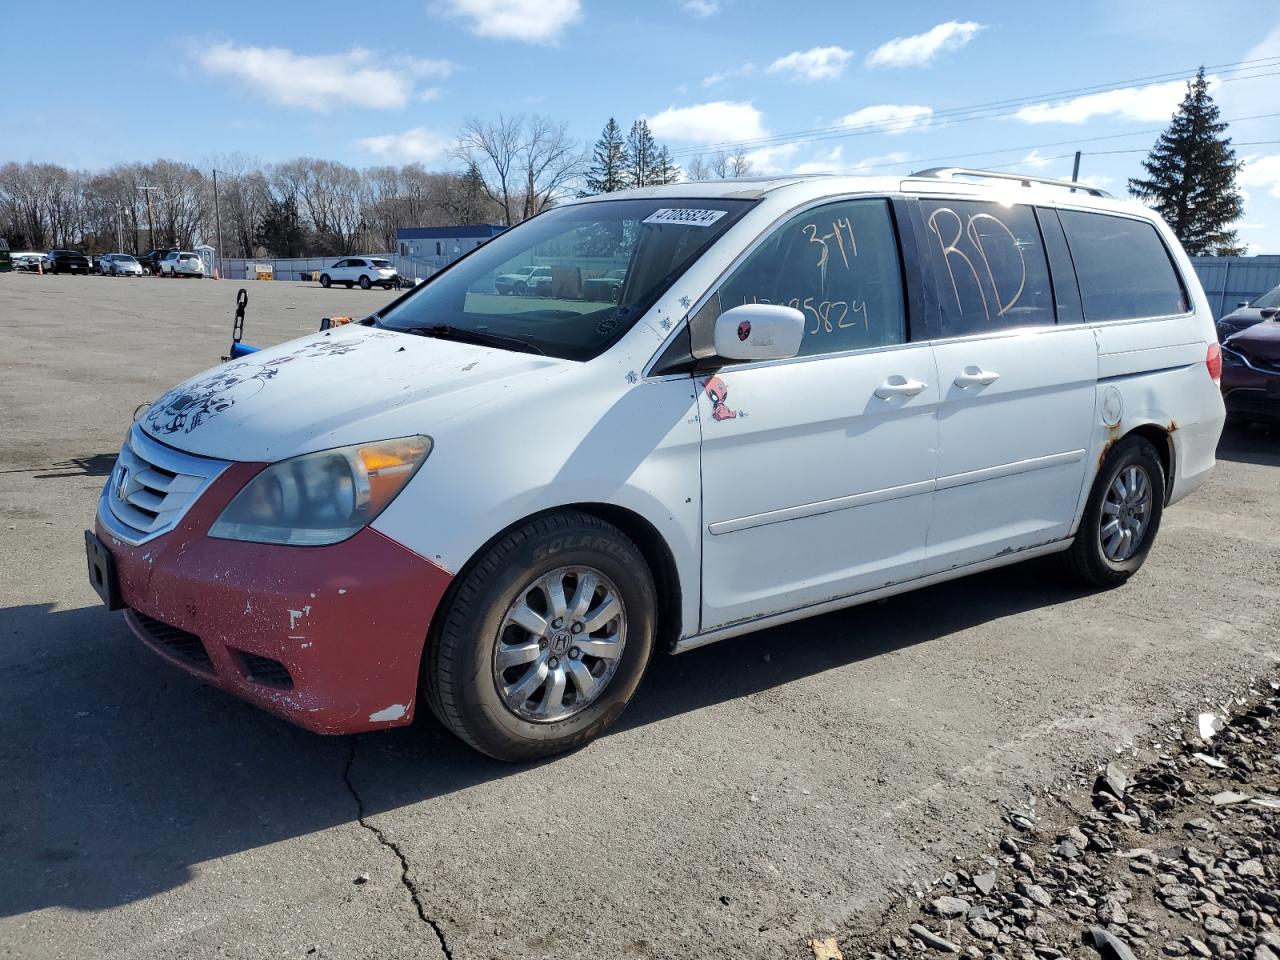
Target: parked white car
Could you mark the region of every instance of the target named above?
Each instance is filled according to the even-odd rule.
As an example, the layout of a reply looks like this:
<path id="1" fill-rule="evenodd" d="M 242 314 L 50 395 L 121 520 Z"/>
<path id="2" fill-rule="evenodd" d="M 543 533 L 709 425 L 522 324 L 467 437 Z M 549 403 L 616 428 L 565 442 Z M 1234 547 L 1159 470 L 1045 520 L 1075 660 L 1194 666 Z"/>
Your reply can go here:
<path id="1" fill-rule="evenodd" d="M 143 276 L 143 269 L 140 263 L 131 255 L 119 253 L 105 254 L 98 258 L 98 272 L 105 276 Z"/>
<path id="2" fill-rule="evenodd" d="M 906 178 L 805 178 L 687 183 L 608 194 L 563 204 L 504 233 L 367 320 L 303 337 L 212 369 L 167 392 L 133 425 L 86 539 L 92 582 L 149 647 L 207 681 L 317 732 L 349 733 L 408 724 L 424 704 L 467 744 L 498 758 L 522 761 L 582 745 L 609 727 L 634 695 L 653 652 L 675 652 L 1046 554 L 1059 554 L 1077 579 L 1100 588 L 1120 586 L 1144 564 L 1166 507 L 1189 495 L 1210 475 L 1224 418 L 1219 347 L 1204 292 L 1176 238 L 1149 208 L 1073 184 L 968 171 L 928 171 Z M 494 294 L 493 277 L 554 257 L 557 264 L 629 263 L 620 301 L 537 302 Z"/>
<path id="3" fill-rule="evenodd" d="M 204 263 L 197 254 L 187 251 L 175 251 L 169 253 L 159 261 L 159 277 L 187 277 L 202 278 L 204 274 Z"/>
<path id="4" fill-rule="evenodd" d="M 349 289 L 356 285 L 367 290 L 374 286 L 380 286 L 389 289 L 397 285 L 399 276 L 390 261 L 384 258 L 364 257 L 352 257 L 339 260 L 320 274 L 319 281 L 322 287 L 328 288 L 333 284 L 340 284 Z"/>

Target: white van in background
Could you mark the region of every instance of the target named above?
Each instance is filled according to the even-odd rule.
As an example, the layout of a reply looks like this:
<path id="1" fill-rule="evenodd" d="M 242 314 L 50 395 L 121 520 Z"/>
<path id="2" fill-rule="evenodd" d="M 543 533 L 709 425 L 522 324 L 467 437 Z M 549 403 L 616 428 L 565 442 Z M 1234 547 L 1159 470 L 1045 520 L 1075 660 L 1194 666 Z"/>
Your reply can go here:
<path id="1" fill-rule="evenodd" d="M 1143 565 L 1166 509 L 1208 477 L 1224 418 L 1218 345 L 1206 298 L 1177 240 L 1151 210 L 1075 184 L 975 171 L 935 170 L 904 178 L 805 177 L 689 183 L 602 195 L 558 206 L 496 237 L 363 321 L 263 350 L 201 374 L 160 398 L 133 426 L 86 538 L 92 582 L 145 643 L 177 665 L 316 732 L 348 733 L 409 723 L 424 701 L 461 739 L 497 758 L 525 760 L 578 746 L 607 729 L 633 697 L 653 651 L 677 651 L 1044 554 L 1059 553 L 1075 576 L 1096 587 L 1118 586 Z M 589 276 L 621 269 L 616 302 L 497 293 L 494 280 L 532 262 Z"/>

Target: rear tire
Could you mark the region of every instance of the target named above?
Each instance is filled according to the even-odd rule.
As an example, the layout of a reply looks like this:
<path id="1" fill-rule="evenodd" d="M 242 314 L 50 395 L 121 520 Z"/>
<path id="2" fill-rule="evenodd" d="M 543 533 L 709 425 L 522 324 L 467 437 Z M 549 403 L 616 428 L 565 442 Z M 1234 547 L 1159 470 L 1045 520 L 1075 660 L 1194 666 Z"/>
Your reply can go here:
<path id="1" fill-rule="evenodd" d="M 322 274 L 319 280 L 320 284 L 323 288 L 328 289 L 331 285 L 331 278 L 326 274 Z"/>
<path id="2" fill-rule="evenodd" d="M 1105 589 L 1121 585 L 1142 566 L 1158 532 L 1165 500 L 1166 480 L 1161 460 L 1154 446 L 1142 436 L 1129 436 L 1116 443 L 1104 461 L 1094 481 L 1079 528 L 1071 548 L 1062 555 L 1065 567 L 1072 577 L 1090 586 Z"/>
<path id="3" fill-rule="evenodd" d="M 654 643 L 656 591 L 651 573 L 637 546 L 618 528 L 593 516 L 575 511 L 548 515 L 526 523 L 487 549 L 455 586 L 423 657 L 422 694 L 439 720 L 468 745 L 492 757 L 511 762 L 532 760 L 580 747 L 607 729 L 625 709 L 646 670 Z M 558 582 L 563 601 L 558 607 L 543 583 Z M 503 669 L 498 658 L 501 650 L 507 657 L 528 650 Z M 610 617 L 594 627 L 590 613 Z M 610 644 L 620 640 L 618 656 L 609 656 Z M 529 615 L 516 622 L 511 616 L 517 609 Z M 602 658 L 586 652 L 588 646 L 605 654 Z"/>

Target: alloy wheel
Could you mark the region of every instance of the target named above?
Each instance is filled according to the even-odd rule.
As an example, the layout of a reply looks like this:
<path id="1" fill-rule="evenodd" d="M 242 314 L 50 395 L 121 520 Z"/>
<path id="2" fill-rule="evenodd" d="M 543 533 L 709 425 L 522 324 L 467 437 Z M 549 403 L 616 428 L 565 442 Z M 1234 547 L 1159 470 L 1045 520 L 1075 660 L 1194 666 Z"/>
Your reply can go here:
<path id="1" fill-rule="evenodd" d="M 626 642 L 626 611 L 617 587 L 601 571 L 585 566 L 565 566 L 538 577 L 519 592 L 502 619 L 494 649 L 493 674 L 497 690 L 507 708 L 518 717 L 533 722 L 554 722 L 564 720 L 587 708 L 604 692 L 617 670 Z"/>
<path id="2" fill-rule="evenodd" d="M 1109 486 L 1100 513 L 1099 536 L 1104 555 L 1112 562 L 1121 563 L 1131 558 L 1140 548 L 1152 515 L 1152 484 L 1146 470 L 1138 464 L 1130 464 L 1118 473 Z"/>

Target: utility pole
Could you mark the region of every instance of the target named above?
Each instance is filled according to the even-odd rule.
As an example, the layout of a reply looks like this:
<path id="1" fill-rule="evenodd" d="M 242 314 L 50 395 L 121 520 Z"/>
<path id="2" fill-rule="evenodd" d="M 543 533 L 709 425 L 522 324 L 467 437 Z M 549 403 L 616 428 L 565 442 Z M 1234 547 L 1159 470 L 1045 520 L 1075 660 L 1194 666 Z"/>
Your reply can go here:
<path id="1" fill-rule="evenodd" d="M 143 193 L 146 198 L 148 219 L 149 243 L 149 250 L 154 250 L 154 224 L 151 197 L 151 192 L 160 188 L 148 185 L 144 185 L 139 188 Z"/>
<path id="2" fill-rule="evenodd" d="M 218 172 L 215 167 L 212 172 L 215 207 L 215 215 L 218 271 L 217 275 L 219 279 L 224 271 L 222 238 L 221 231 L 219 197 L 217 176 Z"/>

